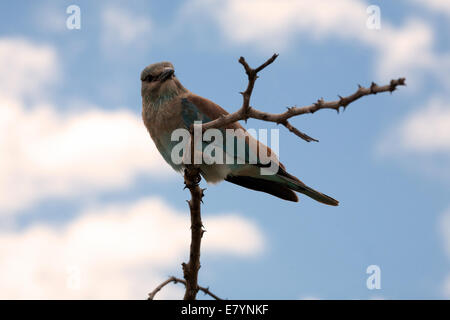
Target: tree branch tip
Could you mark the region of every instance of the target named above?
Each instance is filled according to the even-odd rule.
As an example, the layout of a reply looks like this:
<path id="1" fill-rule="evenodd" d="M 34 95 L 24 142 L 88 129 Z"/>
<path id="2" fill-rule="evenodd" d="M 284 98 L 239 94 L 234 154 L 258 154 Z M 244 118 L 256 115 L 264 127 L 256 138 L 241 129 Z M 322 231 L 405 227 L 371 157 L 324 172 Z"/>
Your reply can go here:
<path id="1" fill-rule="evenodd" d="M 276 60 L 279 55 L 278 53 L 274 53 L 271 58 L 270 58 L 266 61 L 268 61 L 268 64 L 270 64 Z"/>
<path id="2" fill-rule="evenodd" d="M 242 64 L 246 72 L 246 74 L 250 76 L 250 71 L 253 69 L 251 69 L 243 56 L 241 56 L 238 61 L 241 65 Z"/>

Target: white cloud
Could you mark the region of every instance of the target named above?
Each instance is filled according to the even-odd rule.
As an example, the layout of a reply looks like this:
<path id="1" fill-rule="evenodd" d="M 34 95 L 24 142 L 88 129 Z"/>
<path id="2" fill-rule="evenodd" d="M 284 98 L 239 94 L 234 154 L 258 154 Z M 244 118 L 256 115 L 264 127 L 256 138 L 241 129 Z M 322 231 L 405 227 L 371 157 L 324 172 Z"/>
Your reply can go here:
<path id="1" fill-rule="evenodd" d="M 59 73 L 59 64 L 56 51 L 53 47 L 45 45 L 35 44 L 20 38 L 0 38 L 0 95 L 5 95 L 11 97 L 28 97 L 31 95 L 35 97 L 41 97 L 45 88 L 56 79 Z"/>
<path id="2" fill-rule="evenodd" d="M 7 213 L 27 206 L 43 198 L 54 196 L 67 197 L 90 194 L 92 192 L 122 188 L 130 184 L 137 175 L 145 175 L 150 173 L 158 175 L 170 175 L 171 169 L 167 166 L 152 142 L 140 118 L 126 110 L 105 111 L 98 108 L 68 113 L 61 112 L 51 105 L 38 105 L 32 108 L 26 108 L 17 100 L 0 97 L 0 212 Z"/>
<path id="3" fill-rule="evenodd" d="M 385 23 L 379 33 L 373 36 L 370 41 L 378 52 L 377 65 L 377 71 L 380 76 L 387 76 L 397 74 L 407 77 L 408 83 L 417 85 L 420 81 L 419 75 L 428 72 L 442 78 L 441 70 L 449 65 L 448 56 L 437 53 L 433 51 L 434 45 L 434 33 L 431 27 L 422 21 L 417 19 L 409 19 L 402 28 L 397 28 Z"/>
<path id="4" fill-rule="evenodd" d="M 148 18 L 129 11 L 127 9 L 118 7 L 108 7 L 103 9 L 102 14 L 103 42 L 108 47 L 126 47 L 132 45 L 142 46 L 148 43 L 152 26 L 151 20 Z"/>
<path id="5" fill-rule="evenodd" d="M 428 154 L 446 154 L 450 156 L 450 104 L 442 98 L 433 98 L 423 106 L 407 116 L 403 121 L 396 125 L 396 128 L 387 135 L 380 145 L 380 151 L 383 153 L 405 153 Z"/>
<path id="6" fill-rule="evenodd" d="M 300 33 L 306 31 L 311 35 L 316 37 L 329 35 L 330 33 L 343 35 L 351 33 L 359 37 L 355 29 L 361 29 L 360 24 L 365 28 L 366 17 L 365 12 L 366 7 L 358 1 L 348 0 L 338 2 L 330 0 L 308 1 L 286 0 L 277 1 L 273 0 L 233 0 L 224 2 L 207 0 L 193 0 L 183 9 L 189 14 L 205 13 L 210 15 L 219 26 L 227 38 L 234 43 L 246 43 L 255 44 L 263 48 L 268 48 L 272 49 L 285 46 Z"/>
<path id="7" fill-rule="evenodd" d="M 130 184 L 137 175 L 146 174 L 167 175 L 171 172 L 155 148 L 140 118 L 126 110 L 108 111 L 92 106 L 81 111 L 63 112 L 51 103 L 36 102 L 45 100 L 41 92 L 46 90 L 57 78 L 60 72 L 57 53 L 51 46 L 40 45 L 21 39 L 0 38 L 0 128 L 0 214 L 10 214 L 21 208 L 25 208 L 44 198 L 51 197 L 75 197 L 81 195 L 88 195 L 94 192 L 122 188 Z"/>
<path id="8" fill-rule="evenodd" d="M 248 44 L 266 51 L 280 50 L 288 47 L 290 43 L 300 43 L 302 38 L 311 38 L 318 41 L 338 38 L 347 41 L 356 41 L 375 50 L 376 58 L 375 69 L 378 76 L 384 79 L 395 76 L 407 76 L 409 85 L 421 80 L 417 72 L 429 71 L 438 76 L 448 78 L 447 72 L 442 71 L 450 69 L 450 55 L 434 53 L 434 34 L 432 29 L 426 22 L 416 19 L 409 19 L 400 27 L 393 26 L 383 15 L 383 7 L 381 7 L 381 30 L 372 30 L 367 28 L 366 23 L 369 15 L 366 11 L 369 4 L 364 1 L 356 0 L 318 0 L 313 2 L 305 0 L 231 0 L 226 2 L 206 0 L 192 0 L 181 10 L 185 16 L 205 15 L 210 17 L 219 27 L 227 39 L 234 44 Z"/>
<path id="9" fill-rule="evenodd" d="M 416 107 L 415 111 L 411 112 L 403 119 L 395 123 L 394 127 L 387 129 L 380 139 L 375 148 L 376 155 L 385 159 L 391 159 L 400 162 L 403 167 L 431 178 L 441 180 L 448 183 L 450 175 L 450 106 L 447 100 L 442 97 L 434 97 L 422 106 Z"/>
<path id="10" fill-rule="evenodd" d="M 134 203 L 109 205 L 86 210 L 63 228 L 40 224 L 34 225 L 24 230 L 5 233 L 0 233 L 0 255 L 2 259 L 0 266 L 1 299 L 52 299 L 80 298 L 95 299 L 145 299 L 148 292 L 165 279 L 169 272 L 181 264 L 188 256 L 190 234 L 189 227 L 189 215 L 185 212 L 178 212 L 158 199 L 143 199 Z M 263 237 L 257 226 L 250 221 L 233 214 L 227 214 L 204 218 L 204 224 L 207 230 L 202 243 L 202 257 L 212 254 L 228 254 L 246 257 L 258 255 L 263 249 Z M 183 289 L 168 285 L 157 297 L 180 298 Z M 176 269 L 179 276 L 181 270 Z"/>

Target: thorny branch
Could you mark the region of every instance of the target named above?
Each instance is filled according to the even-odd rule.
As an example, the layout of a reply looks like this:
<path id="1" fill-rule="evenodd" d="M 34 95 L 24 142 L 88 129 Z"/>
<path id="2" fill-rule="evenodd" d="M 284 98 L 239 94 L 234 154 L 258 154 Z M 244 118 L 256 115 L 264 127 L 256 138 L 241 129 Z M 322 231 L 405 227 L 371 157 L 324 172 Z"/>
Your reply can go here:
<path id="1" fill-rule="evenodd" d="M 200 252 L 201 240 L 204 233 L 201 217 L 201 204 L 204 190 L 199 187 L 199 183 L 201 180 L 199 167 L 193 165 L 187 165 L 184 173 L 185 187 L 188 188 L 191 194 L 191 200 L 188 201 L 191 215 L 191 236 L 190 255 L 188 263 L 182 263 L 183 272 L 186 283 L 186 289 L 184 297 L 184 300 L 194 300 L 199 289 L 198 284 L 198 272 L 200 268 Z M 192 155 L 194 149 L 192 147 Z"/>
<path id="2" fill-rule="evenodd" d="M 212 121 L 202 124 L 202 128 L 204 131 L 211 128 L 221 128 L 227 125 L 240 120 L 246 120 L 250 118 L 258 119 L 283 125 L 290 131 L 307 142 L 319 140 L 313 138 L 302 132 L 290 124 L 288 120 L 292 117 L 309 113 L 313 113 L 322 109 L 333 109 L 338 112 L 341 107 L 344 109 L 351 103 L 362 97 L 383 92 L 392 92 L 396 90 L 398 86 L 402 86 L 406 85 L 405 78 L 400 78 L 395 80 L 391 80 L 388 85 L 380 86 L 373 82 L 370 87 L 366 88 L 359 85 L 357 91 L 346 97 L 338 96 L 340 99 L 333 101 L 325 101 L 321 98 L 311 105 L 302 107 L 289 107 L 285 113 L 274 114 L 260 111 L 255 109 L 250 106 L 250 99 L 256 79 L 258 78 L 258 73 L 273 62 L 279 56 L 275 54 L 256 69 L 252 69 L 242 56 L 239 61 L 243 66 L 248 77 L 249 82 L 246 91 L 242 92 L 243 98 L 243 103 L 241 108 L 236 112 L 222 116 Z"/>
<path id="3" fill-rule="evenodd" d="M 334 101 L 324 101 L 322 97 L 314 103 L 308 106 L 298 107 L 289 107 L 284 113 L 274 114 L 260 111 L 255 109 L 250 106 L 250 99 L 258 73 L 275 61 L 279 54 L 275 54 L 261 65 L 254 69 L 249 66 L 244 57 L 240 57 L 239 63 L 243 65 L 248 78 L 248 84 L 246 90 L 241 93 L 243 97 L 243 103 L 241 108 L 236 112 L 222 116 L 212 121 L 202 124 L 203 131 L 212 128 L 221 128 L 234 122 L 242 120 L 246 121 L 250 118 L 281 124 L 291 132 L 307 142 L 319 140 L 313 138 L 302 132 L 290 124 L 289 119 L 295 116 L 312 113 L 322 109 L 334 109 L 339 113 L 341 106 L 344 110 L 351 103 L 365 96 L 385 92 L 392 92 L 396 90 L 398 86 L 406 86 L 405 78 L 400 78 L 392 81 L 387 85 L 380 86 L 373 82 L 368 89 L 359 85 L 357 91 L 346 97 L 338 96 L 339 99 Z M 183 271 L 185 280 L 172 277 L 162 283 L 153 291 L 149 295 L 150 300 L 166 285 L 171 282 L 175 283 L 180 282 L 184 284 L 186 288 L 184 300 L 195 300 L 197 293 L 200 290 L 216 299 L 220 299 L 210 292 L 209 289 L 198 286 L 198 272 L 200 268 L 200 250 L 201 240 L 204 232 L 201 217 L 201 205 L 204 189 L 199 188 L 199 183 L 201 179 L 199 167 L 193 165 L 186 165 L 184 177 L 186 187 L 190 190 L 191 198 L 188 202 L 190 208 L 191 218 L 191 236 L 190 257 L 188 263 L 182 263 Z M 194 148 L 191 145 L 192 157 Z"/>

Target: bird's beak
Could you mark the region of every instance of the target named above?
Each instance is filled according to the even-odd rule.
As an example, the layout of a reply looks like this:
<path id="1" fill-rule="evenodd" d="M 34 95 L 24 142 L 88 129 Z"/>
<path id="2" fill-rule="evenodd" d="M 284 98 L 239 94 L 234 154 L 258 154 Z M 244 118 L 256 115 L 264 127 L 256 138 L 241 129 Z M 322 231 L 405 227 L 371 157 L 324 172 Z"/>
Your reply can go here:
<path id="1" fill-rule="evenodd" d="M 162 72 L 158 78 L 159 81 L 163 82 L 171 77 L 174 73 L 174 69 L 173 69 L 169 67 L 165 68 L 163 72 Z"/>

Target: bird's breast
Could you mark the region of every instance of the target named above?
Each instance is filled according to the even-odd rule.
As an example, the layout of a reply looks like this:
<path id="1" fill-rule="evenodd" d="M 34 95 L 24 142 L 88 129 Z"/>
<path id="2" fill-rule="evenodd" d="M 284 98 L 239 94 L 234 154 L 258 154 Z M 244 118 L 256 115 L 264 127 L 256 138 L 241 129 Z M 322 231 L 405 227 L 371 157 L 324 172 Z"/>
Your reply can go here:
<path id="1" fill-rule="evenodd" d="M 149 104 L 143 107 L 142 117 L 145 125 L 149 133 L 157 148 L 163 157 L 175 170 L 179 170 L 180 168 L 172 162 L 171 156 L 172 148 L 178 142 L 171 139 L 172 133 L 175 130 L 183 127 L 183 123 L 181 119 L 181 109 L 175 104 L 165 103 L 156 107 Z"/>

